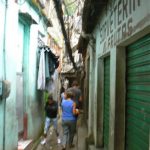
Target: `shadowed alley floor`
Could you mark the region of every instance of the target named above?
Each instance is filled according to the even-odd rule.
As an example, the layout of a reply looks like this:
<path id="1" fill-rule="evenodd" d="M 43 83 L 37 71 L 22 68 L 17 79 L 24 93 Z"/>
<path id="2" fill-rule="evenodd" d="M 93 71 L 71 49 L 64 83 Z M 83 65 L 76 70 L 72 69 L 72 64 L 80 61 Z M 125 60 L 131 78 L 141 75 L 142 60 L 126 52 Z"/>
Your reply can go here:
<path id="1" fill-rule="evenodd" d="M 69 148 L 66 150 L 86 150 L 85 145 L 85 139 L 87 136 L 87 130 L 85 124 L 84 122 L 83 124 L 83 118 L 82 120 L 83 116 L 81 115 L 80 114 L 80 118 L 78 122 L 77 133 L 75 135 L 73 144 L 76 146 L 73 148 Z M 45 145 L 41 145 L 40 142 L 35 150 L 60 150 L 62 149 L 61 144 L 62 143 L 58 144 L 57 143 L 57 138 L 55 133 L 53 129 L 53 128 L 52 126 L 49 130 L 47 138 L 47 143 Z M 60 135 L 60 139 L 62 139 L 62 134 L 61 119 L 59 119 L 58 124 L 59 131 Z"/>

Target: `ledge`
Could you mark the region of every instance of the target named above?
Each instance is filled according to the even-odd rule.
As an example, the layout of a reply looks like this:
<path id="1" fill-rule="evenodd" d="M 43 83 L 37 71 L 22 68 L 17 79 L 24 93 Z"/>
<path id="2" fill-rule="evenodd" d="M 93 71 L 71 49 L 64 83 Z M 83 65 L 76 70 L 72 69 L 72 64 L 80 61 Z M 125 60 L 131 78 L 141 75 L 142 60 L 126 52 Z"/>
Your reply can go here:
<path id="1" fill-rule="evenodd" d="M 44 21 L 47 27 L 52 27 L 52 20 L 51 22 L 50 18 L 47 17 L 46 13 L 43 8 L 44 7 L 41 7 L 37 0 L 28 0 L 28 2 L 38 14 L 42 15 Z"/>

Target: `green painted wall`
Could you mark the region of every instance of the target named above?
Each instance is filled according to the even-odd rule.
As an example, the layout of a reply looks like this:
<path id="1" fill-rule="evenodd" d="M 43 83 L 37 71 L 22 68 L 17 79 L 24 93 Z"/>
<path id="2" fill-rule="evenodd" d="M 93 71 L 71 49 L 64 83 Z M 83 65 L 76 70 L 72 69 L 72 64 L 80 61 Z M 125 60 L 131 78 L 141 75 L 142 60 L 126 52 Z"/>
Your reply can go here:
<path id="1" fill-rule="evenodd" d="M 42 92 L 37 90 L 37 81 L 38 63 L 37 56 L 39 55 L 38 42 L 38 32 L 42 32 L 42 34 L 46 35 L 45 26 L 43 21 L 44 20 L 39 17 L 40 16 L 34 9 L 33 10 L 31 5 L 27 5 L 26 9 L 28 12 L 33 18 L 37 23 L 38 24 L 30 24 L 30 25 L 28 29 L 26 27 L 25 36 L 25 41 L 26 43 L 24 48 L 26 49 L 24 53 L 24 66 L 26 70 L 25 75 L 25 80 L 24 78 L 25 84 L 24 88 L 25 88 L 24 94 L 25 102 L 25 113 L 27 113 L 27 118 L 28 123 L 27 130 L 27 138 L 31 139 L 35 140 L 34 139 L 38 138 L 42 131 L 43 131 L 44 115 L 44 107 L 43 94 Z M 22 10 L 21 6 L 20 9 L 21 10 Z"/>
<path id="2" fill-rule="evenodd" d="M 2 80 L 4 75 L 3 74 L 3 38 L 4 24 L 4 16 L 5 16 L 4 14 L 5 10 L 4 5 L 0 0 L 0 19 L 1 17 L 0 22 L 0 34 L 1 32 L 0 37 L 0 81 Z M 3 102 L 0 98 L 0 123 L 1 121 L 0 126 L 0 137 L 3 137 L 3 106 L 4 108 L 3 103 Z M 3 148 L 3 140 L 4 139 L 0 138 L 0 150 Z"/>
<path id="3" fill-rule="evenodd" d="M 9 96 L 6 100 L 6 112 L 5 131 L 5 149 L 10 150 L 15 150 L 17 146 L 18 135 L 17 134 L 17 125 L 16 110 L 15 108 L 16 104 L 15 100 L 16 96 L 16 62 L 17 64 L 15 57 L 16 59 L 17 49 L 17 36 L 18 18 L 18 12 L 17 5 L 13 3 L 9 2 L 8 3 L 8 9 L 6 19 L 6 52 L 4 57 L 6 57 L 6 78 L 11 84 L 11 91 Z"/>
<path id="4" fill-rule="evenodd" d="M 6 107 L 5 130 L 5 150 L 16 150 L 18 142 L 18 122 L 16 114 L 16 92 L 18 87 L 16 87 L 16 76 L 18 61 L 17 57 L 18 47 L 18 39 L 19 13 L 18 9 L 22 9 L 22 6 L 18 7 L 18 5 L 11 0 L 9 0 L 8 5 L 7 18 L 6 23 L 7 21 L 6 28 L 6 50 L 4 55 L 3 51 L 4 21 L 4 10 L 5 6 L 3 2 L 0 1 L 0 18 L 1 16 L 0 23 L 0 80 L 4 79 L 4 66 L 3 59 L 5 55 L 6 61 L 6 78 L 11 84 L 11 91 L 9 96 L 6 100 Z M 37 91 L 36 87 L 37 83 L 37 71 L 38 67 L 37 63 L 37 53 L 38 55 L 37 43 L 38 31 L 41 30 L 46 34 L 45 29 L 46 29 L 43 20 L 40 19 L 41 16 L 26 2 L 25 9 L 39 25 L 29 25 L 28 31 L 28 35 L 25 37 L 27 42 L 24 48 L 28 51 L 24 51 L 24 56 L 23 60 L 25 69 L 26 69 L 25 76 L 25 81 L 26 83 L 24 95 L 25 99 L 24 98 L 25 108 L 25 113 L 27 113 L 28 119 L 27 138 L 32 138 L 34 141 L 38 137 L 43 129 L 44 113 L 44 103 L 42 96 L 42 92 Z M 4 121 L 3 123 L 4 109 L 4 100 L 0 101 L 0 150 L 4 150 L 3 145 L 3 127 Z"/>

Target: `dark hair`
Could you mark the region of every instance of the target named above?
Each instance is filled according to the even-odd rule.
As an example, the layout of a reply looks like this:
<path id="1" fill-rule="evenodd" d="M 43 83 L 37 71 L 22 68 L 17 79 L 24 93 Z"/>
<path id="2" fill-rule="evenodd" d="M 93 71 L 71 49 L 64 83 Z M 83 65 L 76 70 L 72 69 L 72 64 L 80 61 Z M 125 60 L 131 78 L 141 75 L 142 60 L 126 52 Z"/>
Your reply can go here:
<path id="1" fill-rule="evenodd" d="M 49 95 L 48 98 L 48 100 L 53 100 L 53 99 L 52 95 Z"/>
<path id="2" fill-rule="evenodd" d="M 65 92 L 65 88 L 62 86 L 60 90 L 60 94 L 61 93 Z"/>
<path id="3" fill-rule="evenodd" d="M 72 84 L 72 86 L 78 86 L 78 84 L 79 86 L 78 81 L 74 80 Z"/>

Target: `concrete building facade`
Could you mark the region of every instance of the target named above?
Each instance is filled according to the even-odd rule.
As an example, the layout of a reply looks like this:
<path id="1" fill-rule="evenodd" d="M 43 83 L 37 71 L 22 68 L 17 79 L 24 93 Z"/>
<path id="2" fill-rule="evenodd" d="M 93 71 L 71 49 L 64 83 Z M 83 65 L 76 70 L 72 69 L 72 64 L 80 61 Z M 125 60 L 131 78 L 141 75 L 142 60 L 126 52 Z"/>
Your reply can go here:
<path id="1" fill-rule="evenodd" d="M 37 90 L 37 84 L 38 58 L 38 40 L 39 34 L 46 37 L 47 33 L 48 21 L 48 17 L 44 13 L 44 8 L 42 8 L 38 2 L 32 1 L 17 1 L 8 0 L 4 1 L 0 1 L 0 15 L 1 17 L 0 30 L 0 82 L 2 91 L 0 94 L 0 150 L 16 150 L 18 146 L 18 140 L 21 138 L 26 139 L 30 139 L 34 140 L 39 137 L 43 129 L 44 103 L 42 95 L 42 92 Z M 9 96 L 3 96 L 6 90 L 10 91 Z M 8 85 L 3 83 L 6 79 Z M 5 85 L 7 86 L 4 90 Z"/>
<path id="2" fill-rule="evenodd" d="M 89 147 L 89 149 L 100 148 L 108 150 L 126 150 L 130 149 L 135 150 L 140 149 L 149 150 L 150 146 L 149 140 L 150 126 L 149 118 L 150 112 L 149 90 L 150 88 L 150 56 L 150 3 L 148 0 L 114 0 L 112 1 L 108 1 L 106 6 L 101 13 L 99 20 L 93 33 L 87 48 L 87 53 L 85 61 L 86 73 L 85 84 L 86 84 L 84 92 L 85 94 L 85 111 L 89 114 L 85 117 L 88 119 L 88 145 L 94 145 Z"/>

